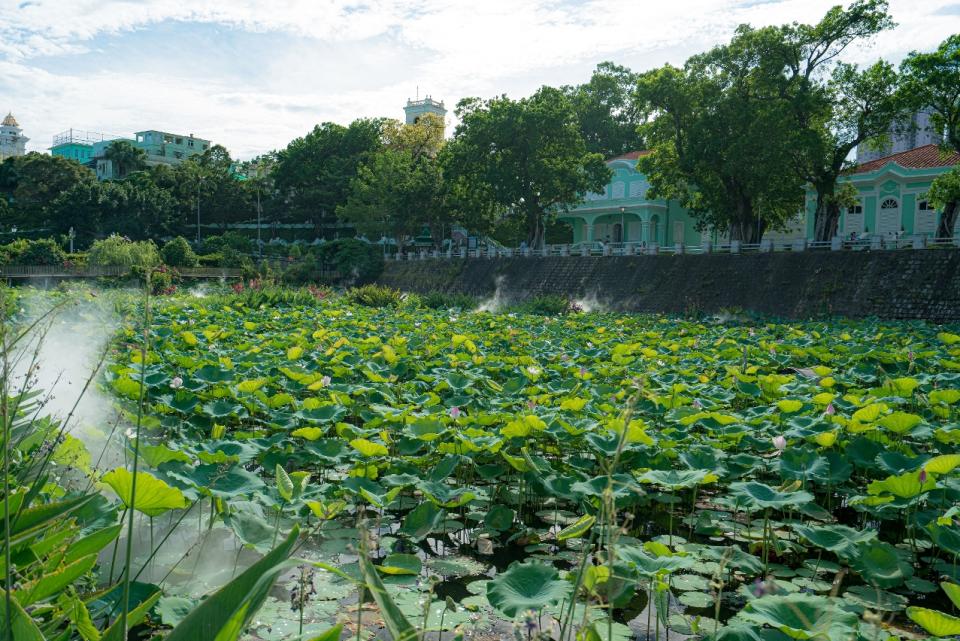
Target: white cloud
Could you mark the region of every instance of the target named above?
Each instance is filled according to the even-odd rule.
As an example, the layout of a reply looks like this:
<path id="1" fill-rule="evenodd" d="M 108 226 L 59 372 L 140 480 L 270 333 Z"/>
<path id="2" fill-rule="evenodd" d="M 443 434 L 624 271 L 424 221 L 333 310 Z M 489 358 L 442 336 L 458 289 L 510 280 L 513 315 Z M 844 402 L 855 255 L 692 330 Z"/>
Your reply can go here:
<path id="1" fill-rule="evenodd" d="M 675 0 L 671 2 L 624 2 L 620 0 L 490 0 L 473 4 L 458 0 L 214 0 L 186 3 L 181 0 L 0 0 L 0 103 L 0 109 L 12 109 L 33 140 L 32 148 L 43 149 L 53 132 L 73 126 L 125 133 L 144 128 L 163 128 L 215 139 L 243 158 L 282 145 L 320 121 L 379 115 L 401 117 L 402 102 L 419 86 L 452 106 L 462 95 L 527 94 L 548 79 L 554 84 L 582 82 L 595 63 L 609 58 L 638 70 L 682 60 L 727 38 L 738 23 L 749 22 L 755 25 L 816 21 L 836 0 Z M 891 0 L 891 11 L 899 27 L 849 52 L 848 59 L 866 63 L 881 55 L 896 60 L 911 49 L 930 49 L 952 32 L 950 10 L 956 10 L 958 0 Z M 218 45 L 216 34 L 194 60 L 191 25 L 217 25 L 237 32 L 274 35 L 269 49 L 246 56 L 240 51 L 232 68 L 227 53 L 210 68 L 202 53 Z M 109 45 L 121 38 L 134 39 L 168 24 L 184 31 L 181 56 L 144 61 L 150 51 L 119 61 Z"/>

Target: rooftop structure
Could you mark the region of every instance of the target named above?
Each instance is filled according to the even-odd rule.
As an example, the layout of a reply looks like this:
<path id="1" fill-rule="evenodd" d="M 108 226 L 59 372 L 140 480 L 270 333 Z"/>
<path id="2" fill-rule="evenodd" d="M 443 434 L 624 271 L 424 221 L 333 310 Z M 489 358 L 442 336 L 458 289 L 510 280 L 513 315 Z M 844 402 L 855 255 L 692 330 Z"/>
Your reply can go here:
<path id="1" fill-rule="evenodd" d="M 428 94 L 424 99 L 408 100 L 404 110 L 406 118 L 405 120 L 406 124 L 415 124 L 419 121 L 421 117 L 427 114 L 432 114 L 444 120 L 446 114 L 446 110 L 442 101 L 438 102 L 432 99 Z"/>
<path id="2" fill-rule="evenodd" d="M 50 150 L 51 154 L 75 160 L 83 164 L 90 163 L 94 158 L 94 144 L 114 138 L 99 132 L 85 131 L 72 128 L 56 134 L 53 138 Z"/>
<path id="3" fill-rule="evenodd" d="M 25 146 L 29 139 L 28 137 L 22 135 L 22 130 L 12 114 L 10 111 L 0 124 L 0 162 L 6 158 L 25 155 L 26 151 Z"/>

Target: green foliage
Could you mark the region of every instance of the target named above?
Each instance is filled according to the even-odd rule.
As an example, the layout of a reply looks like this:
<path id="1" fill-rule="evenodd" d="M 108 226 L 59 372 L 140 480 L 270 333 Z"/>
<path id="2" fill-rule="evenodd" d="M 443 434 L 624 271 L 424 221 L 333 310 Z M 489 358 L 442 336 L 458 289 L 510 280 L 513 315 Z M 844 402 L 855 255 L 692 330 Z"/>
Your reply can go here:
<path id="1" fill-rule="evenodd" d="M 435 291 L 421 296 L 421 304 L 425 307 L 432 309 L 459 309 L 465 311 L 469 311 L 475 309 L 478 303 L 475 297 L 466 294 Z"/>
<path id="2" fill-rule="evenodd" d="M 177 237 L 167 242 L 161 250 L 161 254 L 164 264 L 174 267 L 193 267 L 197 266 L 199 261 L 197 256 L 186 239 L 181 236 Z"/>
<path id="3" fill-rule="evenodd" d="M 42 239 L 34 240 L 20 239 L 4 246 L 0 246 L 0 264 L 41 265 L 61 265 L 67 256 L 60 245 L 51 239 Z"/>
<path id="4" fill-rule="evenodd" d="M 358 167 L 374 152 L 381 148 L 385 121 L 381 119 L 358 119 L 346 127 L 332 123 L 325 123 L 317 126 L 305 136 L 291 141 L 286 148 L 278 152 L 276 165 L 272 175 L 277 192 L 284 195 L 282 207 L 285 219 L 298 221 L 312 219 L 321 224 L 332 221 L 338 205 L 346 202 L 351 190 L 351 182 L 357 174 Z"/>
<path id="5" fill-rule="evenodd" d="M 637 130 L 640 122 L 632 97 L 639 76 L 625 67 L 609 62 L 600 62 L 587 83 L 573 87 L 564 87 L 574 108 L 587 151 L 602 154 L 606 159 L 643 148 L 643 142 Z"/>
<path id="6" fill-rule="evenodd" d="M 146 152 L 135 146 L 129 140 L 116 140 L 106 147 L 104 154 L 104 158 L 112 163 L 114 178 L 121 179 L 126 178 L 130 173 L 144 169 L 146 166 Z"/>
<path id="7" fill-rule="evenodd" d="M 354 285 L 362 285 L 372 282 L 382 273 L 384 262 L 381 248 L 377 245 L 373 245 L 353 238 L 344 238 L 325 243 L 317 248 L 316 255 L 318 260 L 326 270 L 333 270 L 339 274 L 338 282 Z"/>
<path id="8" fill-rule="evenodd" d="M 347 291 L 345 295 L 346 299 L 354 304 L 370 307 L 380 308 L 389 307 L 396 307 L 401 304 L 403 297 L 400 291 L 384 286 L 370 284 L 354 288 Z"/>
<path id="9" fill-rule="evenodd" d="M 118 235 L 113 235 L 105 239 L 94 242 L 88 253 L 88 261 L 90 265 L 137 267 L 143 269 L 150 269 L 162 263 L 160 254 L 155 244 L 151 241 L 132 241 Z"/>
<path id="10" fill-rule="evenodd" d="M 248 237 L 238 232 L 232 231 L 227 231 L 220 235 L 206 236 L 202 242 L 202 254 L 222 253 L 227 250 L 243 254 L 251 254 L 254 249 L 252 240 Z"/>
<path id="11" fill-rule="evenodd" d="M 541 247 L 546 217 L 581 203 L 585 193 L 602 189 L 611 175 L 600 154 L 589 152 L 581 134 L 573 105 L 562 91 L 544 86 L 530 97 L 514 101 L 504 96 L 484 101 L 474 98 L 463 99 L 457 106 L 457 115 L 460 121 L 453 138 L 444 151 L 443 163 L 445 174 L 453 186 L 474 203 L 489 203 L 475 212 L 470 224 L 479 226 L 486 212 L 490 214 L 490 223 L 497 218 L 496 214 L 511 210 L 522 218 L 528 242 L 532 247 Z"/>

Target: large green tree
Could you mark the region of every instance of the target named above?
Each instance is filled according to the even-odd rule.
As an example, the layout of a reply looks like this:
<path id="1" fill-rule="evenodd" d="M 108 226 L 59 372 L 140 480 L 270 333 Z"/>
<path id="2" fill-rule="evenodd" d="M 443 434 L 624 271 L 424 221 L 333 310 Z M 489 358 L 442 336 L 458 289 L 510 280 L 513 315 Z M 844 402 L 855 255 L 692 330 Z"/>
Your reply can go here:
<path id="1" fill-rule="evenodd" d="M 944 135 L 943 146 L 945 153 L 949 151 L 960 152 L 960 34 L 954 34 L 941 43 L 935 51 L 927 53 L 913 52 L 904 59 L 901 69 L 905 80 L 905 93 L 912 97 L 914 108 L 928 108 L 932 111 L 931 124 L 934 129 Z M 952 237 L 960 207 L 958 199 L 944 200 L 937 236 L 943 238 Z M 956 193 L 945 188 L 942 193 Z"/>
<path id="2" fill-rule="evenodd" d="M 278 151 L 276 165 L 272 173 L 278 197 L 282 203 L 282 213 L 285 220 L 296 222 L 311 220 L 316 224 L 319 232 L 325 235 L 336 225 L 335 213 L 339 205 L 345 203 L 351 192 L 351 182 L 357 174 L 358 166 L 383 147 L 383 131 L 385 123 L 384 119 L 358 119 L 346 127 L 333 123 L 326 123 L 317 126 L 304 137 L 295 139 L 285 149 Z"/>
<path id="3" fill-rule="evenodd" d="M 652 196 L 677 200 L 697 219 L 698 227 L 727 233 L 732 239 L 757 244 L 767 228 L 782 226 L 798 212 L 802 204 L 802 183 L 790 169 L 787 145 L 790 126 L 789 114 L 778 101 L 769 101 L 758 84 L 753 72 L 762 61 L 751 49 L 740 46 L 736 43 L 690 58 L 682 69 L 668 65 L 641 75 L 635 95 L 638 105 L 649 117 L 641 129 L 652 152 L 638 161 L 638 167 L 650 179 Z"/>
<path id="4" fill-rule="evenodd" d="M 373 237 L 393 237 L 401 250 L 408 239 L 415 236 L 424 228 L 429 228 L 435 241 L 441 240 L 443 226 L 451 221 L 451 209 L 448 205 L 441 167 L 437 157 L 443 145 L 443 123 L 438 117 L 426 116 L 415 124 L 405 125 L 395 121 L 384 122 L 384 147 L 358 166 L 356 177 L 351 181 L 351 192 L 346 202 L 337 208 L 338 216 L 353 225 L 358 232 Z"/>
<path id="5" fill-rule="evenodd" d="M 639 76 L 627 68 L 608 61 L 598 65 L 587 83 L 563 88 L 576 113 L 587 150 L 608 157 L 620 155 L 641 148 L 642 141 L 637 129 L 640 123 L 638 111 L 631 97 Z"/>
<path id="6" fill-rule="evenodd" d="M 2 181 L 12 202 L 13 216 L 10 222 L 17 225 L 24 230 L 45 230 L 59 227 L 59 221 L 52 219 L 61 213 L 51 205 L 61 194 L 79 184 L 96 182 L 95 175 L 90 169 L 71 159 L 32 152 L 5 162 Z"/>
<path id="7" fill-rule="evenodd" d="M 458 105 L 456 112 L 460 122 L 445 152 L 445 175 L 459 190 L 472 193 L 475 199 L 495 204 L 496 208 L 485 208 L 485 215 L 497 211 L 504 211 L 522 218 L 530 247 L 542 247 L 547 218 L 582 202 L 585 193 L 602 189 L 610 177 L 610 171 L 604 163 L 602 154 L 589 152 L 581 134 L 576 113 L 569 99 L 561 90 L 544 86 L 530 97 L 516 100 L 503 96 L 485 101 L 475 98 L 464 99 Z M 476 221 L 488 225 L 490 221 Z"/>

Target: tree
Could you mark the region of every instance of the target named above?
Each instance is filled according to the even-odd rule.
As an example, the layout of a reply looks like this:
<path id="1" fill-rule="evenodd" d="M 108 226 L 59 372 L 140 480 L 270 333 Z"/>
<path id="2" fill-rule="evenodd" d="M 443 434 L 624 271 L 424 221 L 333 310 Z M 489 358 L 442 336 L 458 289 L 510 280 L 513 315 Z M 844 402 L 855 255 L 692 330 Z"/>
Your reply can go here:
<path id="1" fill-rule="evenodd" d="M 464 99 L 458 105 L 456 112 L 460 122 L 446 151 L 445 166 L 448 177 L 466 200 L 488 201 L 503 211 L 522 217 L 530 247 L 542 247 L 546 218 L 582 202 L 585 192 L 601 190 L 611 176 L 601 154 L 589 152 L 581 134 L 576 114 L 568 98 L 557 88 L 543 87 L 530 97 L 514 101 L 504 96 L 485 101 L 475 98 Z M 487 214 L 497 210 L 491 207 L 483 209 Z"/>
<path id="2" fill-rule="evenodd" d="M 430 228 L 432 237 L 437 241 L 440 237 L 439 227 L 450 220 L 450 210 L 447 204 L 441 168 L 437 156 L 443 144 L 443 122 L 438 118 L 428 115 L 415 124 L 403 125 L 395 121 L 386 122 L 384 128 L 385 147 L 375 153 L 358 167 L 356 176 L 351 182 L 351 192 L 346 202 L 337 208 L 337 214 L 356 228 L 362 234 L 394 238 L 401 252 L 407 239 L 415 236 L 425 227 Z"/>
<path id="3" fill-rule="evenodd" d="M 914 108 L 928 108 L 932 109 L 931 126 L 944 136 L 943 145 L 945 149 L 960 152 L 960 34 L 954 34 L 941 43 L 936 51 L 928 53 L 913 52 L 906 57 L 901 66 L 901 71 L 905 77 L 905 93 L 914 98 Z M 958 211 L 958 198 L 944 203 L 937 234 L 941 238 L 952 237 Z M 945 189 L 944 194 L 951 193 Z"/>
<path id="4" fill-rule="evenodd" d="M 339 205 L 345 203 L 351 192 L 351 182 L 357 174 L 357 167 L 383 146 L 384 119 L 358 119 L 346 127 L 331 122 L 318 125 L 304 137 L 295 139 L 285 149 L 278 151 L 276 166 L 272 173 L 278 197 L 281 201 L 284 218 L 290 221 L 314 221 L 321 233 L 336 226 L 335 213 Z"/>
<path id="5" fill-rule="evenodd" d="M 59 223 L 50 217 L 55 212 L 50 208 L 61 194 L 79 184 L 96 182 L 95 175 L 90 169 L 70 159 L 31 152 L 23 156 L 15 158 L 7 170 L 8 188 L 12 187 L 12 194 L 14 214 L 12 222 L 25 229 L 56 229 Z"/>
<path id="6" fill-rule="evenodd" d="M 788 114 L 777 101 L 770 101 L 760 94 L 752 72 L 758 60 L 750 49 L 734 46 L 719 46 L 710 52 L 692 57 L 682 69 L 668 65 L 641 75 L 635 96 L 638 104 L 649 119 L 641 129 L 651 153 L 638 161 L 638 168 L 647 175 L 651 185 L 651 196 L 675 200 L 688 209 L 701 229 L 715 229 L 728 234 L 731 240 L 759 243 L 766 228 L 781 226 L 796 215 L 802 203 L 802 184 L 790 169 L 787 145 L 791 125 Z"/>
<path id="7" fill-rule="evenodd" d="M 851 153 L 860 143 L 885 136 L 892 125 L 902 121 L 908 112 L 895 70 L 882 60 L 864 69 L 838 61 L 838 56 L 855 41 L 870 37 L 893 26 L 885 0 L 857 0 L 846 8 L 835 6 L 815 25 L 793 24 L 756 30 L 743 28 L 734 39 L 764 61 L 754 71 L 758 88 L 770 99 L 784 102 L 792 116 L 794 138 L 783 142 L 792 153 L 792 166 L 800 179 L 812 186 L 816 193 L 814 217 L 815 239 L 824 241 L 836 236 L 842 206 L 848 203 L 849 191 L 838 191 L 838 180 L 848 166 Z"/>
<path id="8" fill-rule="evenodd" d="M 182 224 L 187 227 L 197 225 L 198 211 L 201 225 L 213 223 L 218 224 L 224 232 L 230 223 L 248 220 L 256 214 L 249 193 L 243 186 L 243 182 L 233 171 L 235 163 L 222 145 L 214 145 L 203 153 L 192 157 L 175 169 Z"/>
<path id="9" fill-rule="evenodd" d="M 642 141 L 637 129 L 640 124 L 639 115 L 631 98 L 639 76 L 627 68 L 610 62 L 603 62 L 598 65 L 587 83 L 576 86 L 563 88 L 577 114 L 580 130 L 588 151 L 601 154 L 605 157 L 617 156 L 641 148 Z"/>
<path id="10" fill-rule="evenodd" d="M 122 179 L 132 172 L 139 171 L 146 167 L 146 153 L 141 149 L 136 147 L 126 140 L 115 140 L 104 150 L 104 158 L 112 163 L 114 170 L 114 177 L 118 179 Z"/>
<path id="11" fill-rule="evenodd" d="M 942 210 L 940 224 L 937 235 L 938 238 L 952 238 L 960 206 L 960 166 L 955 166 L 948 173 L 938 176 L 932 183 L 927 195 L 933 205 Z"/>

